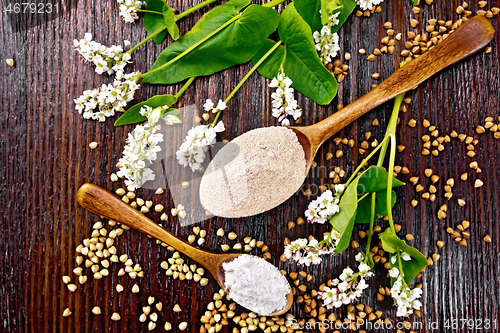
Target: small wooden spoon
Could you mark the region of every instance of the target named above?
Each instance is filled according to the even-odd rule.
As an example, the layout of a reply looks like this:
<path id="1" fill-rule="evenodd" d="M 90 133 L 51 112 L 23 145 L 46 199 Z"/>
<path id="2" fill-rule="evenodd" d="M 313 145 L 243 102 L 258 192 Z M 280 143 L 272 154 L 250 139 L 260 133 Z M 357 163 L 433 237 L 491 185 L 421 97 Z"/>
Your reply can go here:
<path id="1" fill-rule="evenodd" d="M 77 201 L 86 209 L 98 215 L 115 221 L 128 226 L 168 244 L 202 265 L 212 274 L 220 286 L 227 292 L 228 291 L 224 284 L 224 273 L 222 264 L 230 261 L 243 254 L 232 253 L 224 254 L 217 254 L 201 250 L 178 238 L 158 225 L 142 214 L 128 205 L 111 193 L 104 189 L 92 184 L 83 184 L 77 192 L 76 197 Z M 285 307 L 270 314 L 272 316 L 281 315 L 289 310 L 293 302 L 293 296 L 291 292 L 287 296 L 287 303 Z"/>
<path id="2" fill-rule="evenodd" d="M 353 121 L 374 108 L 390 100 L 403 93 L 416 88 L 420 84 L 441 70 L 461 60 L 478 51 L 488 44 L 495 37 L 495 29 L 488 19 L 481 16 L 477 16 L 467 21 L 464 25 L 435 47 L 421 56 L 413 60 L 395 72 L 369 92 L 354 102 L 327 118 L 311 126 L 295 127 L 290 127 L 297 135 L 299 142 L 303 146 L 307 163 L 306 175 L 310 169 L 317 151 L 324 142 Z"/>

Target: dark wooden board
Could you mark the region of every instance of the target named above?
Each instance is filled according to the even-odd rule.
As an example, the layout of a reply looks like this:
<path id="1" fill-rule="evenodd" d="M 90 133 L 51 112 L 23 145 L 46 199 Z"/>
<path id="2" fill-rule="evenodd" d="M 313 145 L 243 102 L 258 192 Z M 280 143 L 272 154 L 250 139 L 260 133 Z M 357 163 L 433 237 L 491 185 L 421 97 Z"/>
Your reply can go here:
<path id="1" fill-rule="evenodd" d="M 96 40 L 110 46 L 128 38 L 133 45 L 147 36 L 141 23 L 127 24 L 119 19 L 116 1 L 73 1 L 63 6 L 61 15 L 31 15 L 11 17 L 2 11 L 0 35 L 0 124 L 0 189 L 2 197 L 0 239 L 0 326 L 4 332 L 146 332 L 148 327 L 137 320 L 149 294 L 165 303 L 159 323 L 188 321 L 191 333 L 199 330 L 199 320 L 217 287 L 213 278 L 205 288 L 193 282 L 173 280 L 165 276 L 159 265 L 168 252 L 138 232 L 127 232 L 118 239 L 117 247 L 142 266 L 146 276 L 138 281 L 142 293 L 132 294 L 129 289 L 135 282 L 127 277 L 118 277 L 116 267 L 111 269 L 111 276 L 99 281 L 91 279 L 74 293 L 68 291 L 60 278 L 75 268 L 75 247 L 90 235 L 92 224 L 98 219 L 75 204 L 75 192 L 82 183 L 91 182 L 109 189 L 118 188 L 109 180 L 132 126 L 114 128 L 112 120 L 102 123 L 84 120 L 74 109 L 73 100 L 85 90 L 110 81 L 109 77 L 96 75 L 73 49 L 72 40 L 83 38 L 84 32 L 91 32 Z M 409 167 L 410 174 L 400 176 L 407 183 L 410 176 L 425 178 L 424 169 L 431 167 L 440 177 L 436 202 L 432 203 L 422 200 L 411 185 L 398 190 L 399 197 L 394 212 L 395 220 L 403 226 L 401 234 L 410 233 L 416 237 L 410 243 L 428 256 L 437 251 L 442 258 L 423 273 L 422 318 L 410 319 L 429 325 L 435 321 L 439 332 L 468 330 L 445 328 L 446 321 L 473 319 L 480 323 L 499 320 L 500 276 L 498 246 L 500 217 L 498 212 L 500 173 L 499 141 L 489 132 L 480 136 L 473 131 L 487 116 L 500 117 L 500 46 L 496 38 L 488 55 L 483 51 L 445 70 L 407 95 L 413 99 L 398 128 L 399 142 L 407 148 L 397 156 L 396 165 Z M 340 33 L 344 51 L 352 53 L 348 78 L 340 84 L 339 93 L 330 106 L 319 106 L 298 94 L 299 103 L 304 109 L 303 124 L 312 124 L 335 112 L 337 102 L 346 105 L 367 92 L 375 81 L 369 76 L 377 71 L 384 78 L 394 71 L 401 60 L 399 45 L 394 56 L 382 56 L 372 63 L 358 53 L 359 49 L 373 50 L 384 35 L 383 22 L 392 21 L 396 31 L 407 35 L 410 16 L 425 19 L 457 19 L 456 8 L 460 1 L 439 0 L 430 6 L 424 4 L 420 15 L 413 14 L 411 0 L 387 1 L 382 4 L 382 12 L 367 18 L 350 17 Z M 214 233 L 219 227 L 265 241 L 273 255 L 272 261 L 284 269 L 295 269 L 295 265 L 279 262 L 284 238 L 294 239 L 312 234 L 319 238 L 327 226 L 302 225 L 288 231 L 286 223 L 303 215 L 309 200 L 300 192 L 278 208 L 258 216 L 235 220 L 213 218 L 200 224 L 209 234 L 204 249 L 220 250 L 220 240 Z M 255 73 L 230 103 L 223 117 L 227 129 L 222 135 L 222 139 L 231 139 L 248 130 L 276 123 L 270 112 L 270 92 L 267 81 Z M 428 119 L 444 134 L 453 130 L 480 138 L 476 158 L 483 172 L 477 175 L 469 170 L 466 145 L 454 139 L 438 157 L 422 156 L 423 119 Z M 224 98 L 251 67 L 248 63 L 208 77 L 198 78 L 179 102 L 181 106 L 195 104 L 200 109 L 206 98 Z M 335 136 L 355 139 L 357 148 L 367 130 L 381 140 L 391 107 L 390 103 L 373 110 Z M 351 248 L 339 256 L 333 256 L 318 266 L 304 268 L 314 276 L 310 288 L 338 275 L 347 264 L 353 265 L 356 251 Z M 390 284 L 382 267 L 378 267 L 361 302 L 383 312 L 385 317 L 395 319 L 395 310 L 388 297 L 382 302 L 376 301 L 376 289 Z M 330 139 L 316 158 L 318 165 L 332 168 L 339 165 L 350 172 L 362 159 L 357 150 L 343 145 L 344 157 L 326 162 L 325 153 L 338 149 Z M 149 43 L 134 54 L 130 70 L 147 71 L 164 46 Z M 471 221 L 469 245 L 461 248 L 446 233 L 446 227 L 454 227 L 463 220 Z M 437 210 L 445 203 L 443 179 L 455 178 L 454 196 L 448 204 L 448 217 L 442 220 L 437 219 Z M 135 96 L 139 102 L 159 93 L 174 93 L 181 87 L 144 85 Z M 205 8 L 179 21 L 182 35 L 210 8 Z M 185 240 L 191 231 L 173 218 L 165 226 Z M 328 183 L 328 179 L 315 173 L 314 168 L 303 187 Z M 459 181 L 459 175 L 468 171 L 470 179 L 481 178 L 484 187 L 474 189 L 472 181 Z M 173 1 L 169 5 L 182 11 L 196 4 L 191 1 Z M 292 312 L 299 317 L 304 317 L 303 305 L 294 305 Z M 100 305 L 104 314 L 96 317 L 91 312 L 93 305 Z M 118 281 L 125 286 L 126 292 L 118 294 L 113 290 Z M 112 322 L 109 316 L 115 311 L 122 315 L 122 321 Z M 170 210 L 170 197 L 165 194 L 159 199 Z M 178 302 L 184 311 L 177 314 L 170 310 Z M 455 201 L 460 197 L 467 200 L 466 207 L 459 207 Z M 419 125 L 413 129 L 406 125 L 412 117 Z M 61 314 L 66 307 L 74 313 L 65 319 Z M 4 65 L 7 58 L 15 59 L 15 67 Z M 92 151 L 87 144 L 98 141 L 100 146 Z M 482 241 L 487 233 L 494 241 L 489 244 Z M 440 251 L 436 246 L 437 239 L 446 242 Z M 153 198 L 153 192 L 145 190 L 142 197 Z M 499 6 L 500 2 L 490 0 L 487 7 Z M 379 119 L 380 127 L 370 125 L 375 118 Z M 499 29 L 498 16 L 491 21 Z M 414 209 L 409 202 L 420 200 Z M 478 8 L 474 0 L 469 7 Z M 357 238 L 363 248 L 365 242 Z"/>

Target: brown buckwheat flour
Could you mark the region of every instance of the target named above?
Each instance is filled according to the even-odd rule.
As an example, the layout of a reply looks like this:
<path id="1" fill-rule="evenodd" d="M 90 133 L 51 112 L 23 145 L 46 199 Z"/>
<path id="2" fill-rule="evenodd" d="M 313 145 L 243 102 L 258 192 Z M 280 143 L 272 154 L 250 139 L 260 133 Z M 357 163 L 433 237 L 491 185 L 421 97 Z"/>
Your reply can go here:
<path id="1" fill-rule="evenodd" d="M 200 200 L 204 208 L 216 216 L 235 218 L 249 216 L 264 212 L 277 206 L 286 200 L 298 190 L 303 182 L 306 170 L 306 162 L 303 149 L 298 140 L 296 134 L 290 129 L 283 127 L 268 127 L 250 131 L 236 138 L 220 150 L 207 168 L 200 184 Z"/>

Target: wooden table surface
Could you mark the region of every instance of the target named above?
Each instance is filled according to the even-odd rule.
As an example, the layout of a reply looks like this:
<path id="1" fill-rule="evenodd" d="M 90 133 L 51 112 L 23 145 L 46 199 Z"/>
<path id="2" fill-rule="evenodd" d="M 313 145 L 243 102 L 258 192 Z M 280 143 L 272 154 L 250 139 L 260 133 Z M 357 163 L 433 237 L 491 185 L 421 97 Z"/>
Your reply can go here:
<path id="1" fill-rule="evenodd" d="M 80 185 L 88 181 L 113 190 L 121 185 L 109 181 L 131 126 L 115 128 L 112 120 L 101 123 L 83 119 L 74 109 L 73 100 L 85 90 L 110 81 L 109 77 L 96 75 L 74 50 L 72 42 L 90 31 L 96 40 L 106 45 L 118 44 L 126 38 L 134 45 L 147 36 L 141 22 L 127 24 L 119 19 L 117 1 L 86 0 L 63 5 L 61 15 L 49 18 L 43 15 L 11 16 L 0 12 L 0 73 L 1 128 L 0 137 L 1 221 L 0 238 L 0 326 L 3 332 L 146 332 L 148 326 L 138 321 L 149 296 L 153 296 L 164 304 L 156 331 L 162 331 L 165 320 L 174 324 L 174 332 L 181 321 L 189 322 L 188 332 L 199 332 L 199 321 L 218 286 L 213 278 L 204 288 L 193 281 L 179 281 L 165 275 L 159 264 L 169 256 L 168 251 L 137 231 L 127 231 L 115 241 L 119 253 L 125 253 L 142 266 L 145 276 L 134 281 L 127 276 L 118 277 L 118 264 L 111 264 L 109 276 L 100 280 L 90 279 L 71 294 L 62 281 L 62 275 L 74 276 L 76 246 L 91 235 L 93 225 L 99 218 L 83 210 L 75 201 L 75 194 Z M 500 276 L 498 247 L 500 216 L 497 206 L 500 201 L 500 142 L 489 132 L 479 135 L 474 130 L 487 116 L 500 117 L 500 45 L 495 37 L 490 54 L 483 51 L 443 71 L 407 95 L 412 99 L 398 129 L 399 142 L 407 148 L 397 156 L 396 164 L 408 167 L 410 173 L 399 177 L 408 183 L 410 176 L 418 176 L 426 187 L 430 185 L 423 170 L 431 167 L 441 178 L 437 185 L 437 199 L 434 203 L 422 200 L 411 184 L 398 190 L 398 201 L 394 209 L 396 222 L 402 225 L 400 236 L 410 233 L 416 238 L 409 243 L 428 256 L 438 252 L 442 258 L 427 269 L 417 282 L 423 285 L 422 318 L 411 317 L 410 321 L 434 324 L 439 332 L 471 331 L 446 327 L 453 320 L 475 319 L 477 324 L 499 320 Z M 371 53 L 385 34 L 383 23 L 390 20 L 397 32 L 403 32 L 403 41 L 409 29 L 409 18 L 456 20 L 458 0 L 439 0 L 430 6 L 423 4 L 421 15 L 413 14 L 411 0 L 387 0 L 382 5 L 382 11 L 369 17 L 350 17 L 340 32 L 343 52 L 351 52 L 349 75 L 339 86 L 338 95 L 328 107 L 319 106 L 297 93 L 298 100 L 304 111 L 303 124 L 312 124 L 335 112 L 338 103 L 348 104 L 367 92 L 375 81 L 370 76 L 377 71 L 384 78 L 394 71 L 401 60 L 399 43 L 393 56 L 385 55 L 370 63 L 358 52 L 362 47 Z M 223 240 L 214 234 L 218 227 L 263 241 L 269 246 L 273 262 L 289 272 L 302 269 L 294 264 L 279 262 L 285 236 L 291 240 L 312 234 L 319 238 L 328 226 L 301 225 L 289 230 L 286 224 L 304 215 L 309 199 L 299 191 L 286 203 L 264 214 L 242 219 L 211 218 L 199 224 L 208 234 L 203 248 L 218 251 Z M 277 124 L 270 114 L 270 82 L 255 73 L 230 103 L 223 116 L 227 128 L 221 139 L 231 139 L 251 129 Z M 380 141 L 393 103 L 387 103 L 364 116 L 335 136 L 355 140 L 354 150 L 347 145 L 339 148 L 330 139 L 316 158 L 317 165 L 332 169 L 338 165 L 349 172 L 363 159 L 357 150 L 367 130 Z M 226 96 L 251 66 L 247 63 L 208 77 L 198 78 L 179 102 L 179 106 L 195 104 L 200 109 L 206 98 L 218 99 Z M 422 156 L 422 136 L 428 132 L 421 124 L 427 118 L 444 136 L 454 130 L 478 138 L 475 158 L 466 157 L 466 144 L 454 139 L 439 156 Z M 313 276 L 309 290 L 337 276 L 347 264 L 353 265 L 357 250 L 350 248 L 339 256 L 333 256 L 320 265 L 302 268 Z M 376 301 L 378 287 L 389 285 L 385 269 L 379 264 L 367 290 L 359 301 L 383 312 L 383 318 L 397 319 L 390 297 Z M 160 45 L 148 43 L 136 52 L 127 70 L 146 72 L 169 40 Z M 445 231 L 464 220 L 471 221 L 468 247 L 460 247 Z M 159 93 L 175 93 L 181 86 L 142 86 L 135 99 L 141 101 Z M 173 203 L 169 195 L 155 196 L 152 190 L 137 191 L 142 198 L 164 204 L 168 213 Z M 212 5 L 180 20 L 181 35 L 189 30 Z M 191 227 L 181 227 L 177 218 L 171 217 L 164 227 L 186 240 Z M 313 171 L 302 189 L 329 183 L 330 179 Z M 448 202 L 444 197 L 444 180 L 455 178 L 454 197 Z M 185 10 L 199 1 L 170 1 L 172 7 Z M 295 304 L 291 312 L 299 318 L 307 318 L 303 304 Z M 326 162 L 325 153 L 343 149 L 343 157 Z M 438 220 L 437 213 L 442 204 L 448 204 L 447 218 Z M 483 172 L 477 175 L 468 166 L 474 159 Z M 90 311 L 98 304 L 104 314 L 95 317 Z M 116 323 L 110 320 L 111 312 L 118 312 L 122 319 Z M 129 289 L 136 282 L 142 291 L 133 295 Z M 114 290 L 117 283 L 122 283 L 126 290 L 119 294 Z M 176 302 L 184 309 L 179 314 L 171 310 Z M 411 118 L 418 120 L 415 129 L 406 125 Z M 474 179 L 481 179 L 485 186 L 474 188 Z M 500 5 L 499 1 L 488 0 L 487 8 Z M 464 198 L 467 203 L 463 208 L 458 205 L 456 198 Z M 72 316 L 62 317 L 64 308 L 72 309 Z M 9 57 L 15 60 L 14 68 L 4 64 Z M 500 15 L 490 20 L 500 29 Z M 346 315 L 346 308 L 334 312 L 341 318 Z M 459 175 L 469 173 L 469 181 L 460 181 Z M 88 146 L 93 140 L 100 144 L 92 151 Z M 442 250 L 436 247 L 437 240 L 445 241 Z M 366 241 L 355 236 L 363 250 Z M 159 212 L 148 215 L 159 222 Z M 491 235 L 492 243 L 486 243 L 482 237 Z M 414 198 L 420 203 L 414 208 L 410 203 Z M 374 119 L 380 120 L 380 126 L 371 126 Z M 471 1 L 470 8 L 477 9 L 477 1 Z"/>

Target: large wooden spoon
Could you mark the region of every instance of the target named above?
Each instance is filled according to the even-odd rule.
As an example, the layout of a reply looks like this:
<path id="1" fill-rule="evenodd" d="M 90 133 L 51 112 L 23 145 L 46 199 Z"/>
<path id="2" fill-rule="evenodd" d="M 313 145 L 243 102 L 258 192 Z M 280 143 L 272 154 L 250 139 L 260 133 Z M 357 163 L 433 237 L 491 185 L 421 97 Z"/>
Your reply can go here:
<path id="1" fill-rule="evenodd" d="M 293 178 L 287 179 L 282 175 L 297 175 L 291 168 L 297 164 L 291 159 L 285 162 L 273 177 L 272 172 L 268 164 L 272 161 L 264 160 L 257 166 L 253 165 L 249 172 L 247 162 L 243 157 L 238 162 L 226 159 L 224 155 L 231 156 L 231 147 L 222 148 L 205 172 L 200 187 L 200 200 L 205 209 L 215 215 L 234 218 L 259 214 L 278 206 L 294 194 L 299 188 L 310 169 L 319 148 L 327 140 L 343 128 L 372 109 L 391 99 L 416 87 L 423 82 L 444 68 L 453 64 L 478 51 L 491 41 L 495 35 L 495 30 L 489 21 L 480 15 L 471 19 L 442 42 L 423 55 L 413 60 L 398 70 L 361 98 L 334 114 L 316 124 L 309 126 L 295 126 L 291 127 L 304 151 L 306 166 L 302 179 Z M 256 173 L 251 170 L 265 170 L 268 176 L 261 179 L 252 176 L 252 190 L 241 191 L 232 184 L 246 184 L 241 170 L 245 170 L 251 175 Z M 249 139 L 251 131 L 235 138 L 232 142 L 237 146 Z M 262 151 L 267 149 L 272 150 L 271 144 L 262 136 L 258 144 Z M 275 131 L 274 138 L 283 136 L 280 128 L 269 127 L 267 131 Z M 280 196 L 273 195 L 272 188 L 281 189 Z M 269 189 L 265 194 L 254 189 L 265 188 Z M 223 156 L 217 161 L 217 168 L 213 164 L 219 156 Z M 282 182 L 288 182 L 288 186 L 284 187 Z M 260 161 L 251 160 L 252 165 Z M 243 149 L 239 154 L 246 156 Z M 223 172 L 226 168 L 233 173 Z M 296 158 L 303 158 L 297 154 Z"/>
<path id="2" fill-rule="evenodd" d="M 310 126 L 300 127 L 291 127 L 304 151 L 306 165 L 304 176 L 300 179 L 294 178 L 287 179 L 283 175 L 293 174 L 293 170 L 285 167 L 294 165 L 294 159 L 281 163 L 284 167 L 273 176 L 268 166 L 273 161 L 265 160 L 258 166 L 253 165 L 252 170 L 266 170 L 268 177 L 260 179 L 252 176 L 252 190 L 241 191 L 237 188 L 233 188 L 233 184 L 246 184 L 240 170 L 247 170 L 245 158 L 241 158 L 239 162 L 225 159 L 224 155 L 231 156 L 231 151 L 225 147 L 219 152 L 205 172 L 200 187 L 200 199 L 204 208 L 215 215 L 233 218 L 243 217 L 262 213 L 279 205 L 295 193 L 299 188 L 310 169 L 317 151 L 324 142 L 347 125 L 372 109 L 414 88 L 444 68 L 461 60 L 486 46 L 495 37 L 495 30 L 491 23 L 486 18 L 479 16 L 471 19 L 459 29 L 450 35 L 442 42 L 423 55 L 413 60 L 398 70 L 361 98 L 320 122 Z M 281 189 L 280 195 L 263 196 L 265 194 L 273 193 L 271 189 L 264 193 L 254 189 L 264 188 L 264 184 L 268 188 Z M 249 140 L 251 131 L 236 138 L 231 142 L 237 145 Z M 263 151 L 268 148 L 272 152 L 271 144 L 262 137 L 258 143 L 259 149 Z M 283 136 L 280 128 L 270 128 L 265 131 L 274 131 L 274 138 Z M 236 175 L 231 178 L 229 173 L 222 171 L 226 168 Z M 284 187 L 282 182 L 288 182 L 288 186 Z M 260 161 L 251 160 L 252 165 Z M 212 164 L 217 160 L 218 167 Z M 239 154 L 245 156 L 243 149 Z M 296 158 L 303 158 L 297 154 Z M 253 171 L 249 174 L 257 174 Z M 237 200 L 233 199 L 236 195 Z"/>
<path id="3" fill-rule="evenodd" d="M 222 264 L 231 261 L 237 257 L 245 254 L 230 253 L 226 254 L 217 254 L 201 250 L 178 238 L 155 223 L 141 213 L 131 207 L 114 195 L 106 190 L 92 184 L 85 184 L 81 186 L 76 195 L 77 201 L 86 209 L 101 216 L 115 221 L 128 226 L 168 244 L 205 267 L 214 277 L 220 286 L 227 292 L 224 282 L 224 272 Z M 270 314 L 272 316 L 281 315 L 289 310 L 293 302 L 293 297 L 289 284 L 290 292 L 286 297 L 287 301 L 285 307 Z M 276 267 L 269 263 L 269 265 L 278 270 Z"/>
<path id="4" fill-rule="evenodd" d="M 339 111 L 316 124 L 310 126 L 296 127 L 290 127 L 296 133 L 300 143 L 303 146 L 307 163 L 307 174 L 313 162 L 315 155 L 322 144 L 331 137 L 350 123 L 374 108 L 390 100 L 403 93 L 416 88 L 420 84 L 441 70 L 471 55 L 486 46 L 495 36 L 495 29 L 487 18 L 480 16 L 476 16 L 467 22 L 442 42 L 426 53 L 410 62 L 395 72 L 369 92 L 354 102 Z"/>

